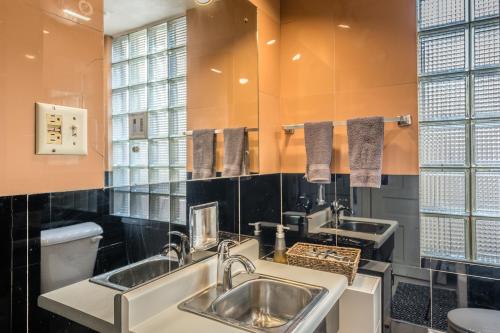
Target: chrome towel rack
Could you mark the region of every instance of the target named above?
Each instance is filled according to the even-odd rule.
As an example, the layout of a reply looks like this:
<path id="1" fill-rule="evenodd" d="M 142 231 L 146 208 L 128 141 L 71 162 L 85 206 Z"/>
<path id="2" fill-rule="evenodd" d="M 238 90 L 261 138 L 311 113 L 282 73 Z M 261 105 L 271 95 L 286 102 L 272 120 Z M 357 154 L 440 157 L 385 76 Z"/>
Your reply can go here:
<path id="1" fill-rule="evenodd" d="M 184 130 L 183 135 L 187 136 L 191 136 L 193 135 L 193 131 L 192 130 L 190 131 L 185 131 Z M 246 128 L 246 132 L 255 132 L 259 130 L 258 128 Z M 215 134 L 221 134 L 223 133 L 223 129 L 216 129 L 215 132 Z"/>
<path id="2" fill-rule="evenodd" d="M 384 122 L 387 123 L 397 123 L 399 127 L 406 127 L 411 125 L 412 123 L 412 118 L 410 114 L 406 115 L 402 115 L 397 117 L 389 118 L 384 118 Z M 295 130 L 295 129 L 299 129 L 304 127 L 304 124 L 293 124 L 291 125 L 283 125 L 282 127 L 285 133 L 288 134 L 294 134 Z M 347 125 L 347 121 L 333 121 L 333 126 L 345 126 Z"/>

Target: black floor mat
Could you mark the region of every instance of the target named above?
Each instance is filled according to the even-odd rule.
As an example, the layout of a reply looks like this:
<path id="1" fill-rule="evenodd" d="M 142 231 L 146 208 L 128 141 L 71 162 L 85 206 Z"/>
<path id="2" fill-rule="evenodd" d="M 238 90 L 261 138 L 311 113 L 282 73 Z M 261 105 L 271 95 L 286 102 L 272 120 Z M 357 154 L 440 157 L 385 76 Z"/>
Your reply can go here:
<path id="1" fill-rule="evenodd" d="M 419 325 L 426 326 L 430 325 L 430 287 L 400 282 L 398 285 L 392 300 L 392 318 L 403 321 L 413 323 Z"/>
<path id="2" fill-rule="evenodd" d="M 399 282 L 392 300 L 392 318 L 403 321 L 429 327 L 431 323 L 430 320 L 430 287 Z M 456 292 L 452 290 L 433 288 L 432 303 L 432 327 L 443 331 L 447 331 L 447 313 L 451 310 L 457 308 Z"/>
<path id="3" fill-rule="evenodd" d="M 432 322 L 433 328 L 435 328 L 443 331 L 447 331 L 448 327 L 447 322 L 447 313 L 457 307 L 456 291 L 443 289 L 439 289 L 434 287 L 432 291 Z"/>

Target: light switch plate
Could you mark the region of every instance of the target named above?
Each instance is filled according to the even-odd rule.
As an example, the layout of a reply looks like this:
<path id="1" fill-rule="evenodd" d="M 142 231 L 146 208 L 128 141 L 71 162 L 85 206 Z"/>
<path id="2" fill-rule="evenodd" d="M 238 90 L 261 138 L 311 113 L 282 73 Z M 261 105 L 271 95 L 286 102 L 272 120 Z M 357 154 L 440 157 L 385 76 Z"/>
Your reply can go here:
<path id="1" fill-rule="evenodd" d="M 87 155 L 87 110 L 83 109 L 42 103 L 36 103 L 36 154 L 45 155 Z"/>
<path id="2" fill-rule="evenodd" d="M 140 113 L 135 113 L 129 114 L 129 139 L 148 139 L 148 116 L 147 112 L 142 112 Z"/>

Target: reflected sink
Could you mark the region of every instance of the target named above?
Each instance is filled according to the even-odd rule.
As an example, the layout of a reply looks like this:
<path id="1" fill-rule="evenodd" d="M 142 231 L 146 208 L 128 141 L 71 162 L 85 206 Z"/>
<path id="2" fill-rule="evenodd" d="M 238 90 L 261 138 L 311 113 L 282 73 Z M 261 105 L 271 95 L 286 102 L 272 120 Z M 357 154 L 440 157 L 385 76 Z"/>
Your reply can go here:
<path id="1" fill-rule="evenodd" d="M 362 222 L 354 221 L 343 221 L 338 225 L 338 229 L 347 230 L 345 231 L 361 232 L 382 235 L 390 226 L 389 224 L 377 223 Z"/>
<path id="2" fill-rule="evenodd" d="M 147 259 L 115 270 L 92 278 L 89 280 L 91 281 L 105 286 L 124 291 L 150 281 L 156 278 L 179 268 L 178 262 L 164 256 L 158 255 Z"/>
<path id="3" fill-rule="evenodd" d="M 280 333 L 291 332 L 327 292 L 324 288 L 270 277 L 262 275 L 250 275 L 252 279 L 241 283 L 226 293 L 215 286 L 208 289 L 179 305 L 179 309 L 190 312 L 228 324 L 236 327 L 240 327 L 253 332 L 273 332 Z M 239 277 L 243 278 L 248 274 L 239 274 L 234 281 Z"/>

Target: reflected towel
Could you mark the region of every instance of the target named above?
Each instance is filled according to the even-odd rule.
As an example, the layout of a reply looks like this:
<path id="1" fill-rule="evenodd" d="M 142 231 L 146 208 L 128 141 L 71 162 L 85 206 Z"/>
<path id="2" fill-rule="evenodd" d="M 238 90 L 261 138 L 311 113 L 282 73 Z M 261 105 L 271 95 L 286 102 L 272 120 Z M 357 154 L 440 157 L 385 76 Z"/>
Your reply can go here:
<path id="1" fill-rule="evenodd" d="M 380 188 L 381 184 L 381 176 L 384 140 L 384 117 L 368 117 L 363 118 L 348 120 L 347 125 L 348 137 L 349 159 L 351 172 L 350 175 L 350 187 L 365 187 Z"/>
<path id="2" fill-rule="evenodd" d="M 246 128 L 242 127 L 240 128 L 232 128 L 224 129 L 223 133 L 224 137 L 224 143 L 223 176 L 239 176 L 246 173 L 246 154 L 248 142 L 246 132 Z"/>
<path id="3" fill-rule="evenodd" d="M 214 168 L 215 162 L 215 146 L 216 148 L 215 139 L 215 129 L 202 129 L 200 130 L 193 130 L 193 172 L 192 179 L 198 179 L 211 178 L 215 176 L 215 172 Z"/>
<path id="4" fill-rule="evenodd" d="M 333 131 L 333 126 L 332 122 L 318 122 L 314 123 L 304 123 L 304 129 L 305 145 L 307 158 L 306 173 L 306 178 L 309 183 L 320 183 L 327 184 L 331 183 L 331 173 L 330 166 L 332 159 Z"/>

